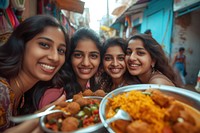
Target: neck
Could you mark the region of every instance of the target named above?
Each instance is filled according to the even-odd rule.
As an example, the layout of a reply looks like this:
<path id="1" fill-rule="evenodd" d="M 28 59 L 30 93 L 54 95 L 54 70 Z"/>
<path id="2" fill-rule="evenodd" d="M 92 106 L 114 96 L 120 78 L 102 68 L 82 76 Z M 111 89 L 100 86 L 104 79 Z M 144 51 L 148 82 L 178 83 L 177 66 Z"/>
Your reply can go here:
<path id="1" fill-rule="evenodd" d="M 77 79 L 77 81 L 80 85 L 82 89 L 83 92 L 86 88 L 86 85 L 88 81 L 89 80 Z"/>
<path id="2" fill-rule="evenodd" d="M 15 96 L 18 100 L 19 97 L 20 99 L 22 95 L 27 91 L 33 87 L 33 85 L 38 81 L 33 82 L 35 81 L 29 78 L 27 78 L 27 76 L 18 75 L 17 77 L 10 79 L 10 83 L 11 87 L 13 90 L 15 94 Z"/>
<path id="3" fill-rule="evenodd" d="M 140 75 L 138 75 L 138 77 L 143 84 L 148 84 L 150 79 L 152 75 L 152 70 L 150 70 L 144 74 Z"/>
<path id="4" fill-rule="evenodd" d="M 123 77 L 116 79 L 112 79 L 113 84 L 112 89 L 114 89 L 122 85 L 124 81 L 124 78 Z"/>

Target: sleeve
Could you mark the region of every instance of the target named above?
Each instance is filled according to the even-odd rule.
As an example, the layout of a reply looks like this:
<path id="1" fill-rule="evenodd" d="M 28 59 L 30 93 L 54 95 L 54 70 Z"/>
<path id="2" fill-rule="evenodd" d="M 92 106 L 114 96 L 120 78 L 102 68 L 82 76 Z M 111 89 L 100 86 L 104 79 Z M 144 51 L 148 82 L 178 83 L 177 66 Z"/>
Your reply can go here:
<path id="1" fill-rule="evenodd" d="M 65 95 L 63 88 L 50 88 L 48 89 L 47 89 L 41 99 L 40 100 L 38 108 L 39 106 L 39 110 L 40 109 L 51 103 L 55 101 L 64 93 Z"/>
<path id="2" fill-rule="evenodd" d="M 8 119 L 9 116 L 12 116 L 12 106 L 10 97 L 10 93 L 9 88 L 0 82 L 0 132 L 3 131 L 10 126 L 11 126 L 11 124 L 9 120 Z"/>

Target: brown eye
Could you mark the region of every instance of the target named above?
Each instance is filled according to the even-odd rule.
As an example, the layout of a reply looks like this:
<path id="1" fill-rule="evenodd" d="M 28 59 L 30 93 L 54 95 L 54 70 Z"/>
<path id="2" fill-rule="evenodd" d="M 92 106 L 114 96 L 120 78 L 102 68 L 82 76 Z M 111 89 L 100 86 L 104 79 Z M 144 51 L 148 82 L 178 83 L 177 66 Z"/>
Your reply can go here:
<path id="1" fill-rule="evenodd" d="M 58 53 L 62 55 L 65 54 L 66 50 L 67 49 L 61 48 L 59 48 L 58 51 Z"/>
<path id="2" fill-rule="evenodd" d="M 105 61 L 109 61 L 113 59 L 109 56 L 105 56 L 104 59 Z"/>
<path id="3" fill-rule="evenodd" d="M 39 42 L 39 45 L 44 48 L 48 48 L 51 47 L 47 44 L 43 42 Z"/>
<path id="4" fill-rule="evenodd" d="M 124 61 L 125 57 L 123 56 L 119 56 L 121 57 L 118 57 L 119 62 L 120 61 Z"/>
<path id="5" fill-rule="evenodd" d="M 79 53 L 75 53 L 72 55 L 76 58 L 81 58 L 82 56 L 83 55 Z"/>
<path id="6" fill-rule="evenodd" d="M 132 51 L 130 50 L 126 50 L 126 55 L 131 55 L 132 53 Z"/>
<path id="7" fill-rule="evenodd" d="M 96 54 L 92 54 L 90 55 L 92 59 L 97 59 L 98 57 L 98 55 Z"/>

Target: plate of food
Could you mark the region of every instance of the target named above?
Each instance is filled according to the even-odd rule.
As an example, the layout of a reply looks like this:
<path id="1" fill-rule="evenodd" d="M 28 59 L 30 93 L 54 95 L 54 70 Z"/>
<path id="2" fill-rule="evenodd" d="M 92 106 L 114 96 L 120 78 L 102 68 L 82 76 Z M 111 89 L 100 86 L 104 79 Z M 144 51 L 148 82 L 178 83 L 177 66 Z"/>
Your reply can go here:
<path id="1" fill-rule="evenodd" d="M 40 118 L 40 124 L 43 130 L 48 133 L 62 133 L 66 132 L 71 133 L 81 133 L 85 132 L 89 133 L 94 132 L 104 132 L 108 130 L 102 126 L 98 126 L 102 124 L 99 115 L 99 106 L 102 99 L 105 94 L 103 95 L 104 92 L 100 91 L 95 91 L 97 92 L 93 93 L 89 90 L 86 90 L 85 92 L 74 95 L 72 99 L 67 100 L 60 103 L 52 106 L 47 109 L 47 111 L 52 110 L 61 110 L 65 112 L 64 114 L 60 112 L 47 115 Z"/>
<path id="2" fill-rule="evenodd" d="M 200 94 L 185 89 L 169 86 L 164 85 L 148 84 L 140 84 L 138 85 L 131 85 L 122 87 L 115 90 L 107 94 L 102 100 L 100 104 L 100 118 L 102 122 L 109 132 L 114 133 L 144 133 L 142 132 L 149 133 L 200 133 Z M 113 117 L 120 108 L 125 111 L 132 117 L 132 121 L 119 120 L 115 121 L 110 124 L 106 124 L 106 120 Z"/>

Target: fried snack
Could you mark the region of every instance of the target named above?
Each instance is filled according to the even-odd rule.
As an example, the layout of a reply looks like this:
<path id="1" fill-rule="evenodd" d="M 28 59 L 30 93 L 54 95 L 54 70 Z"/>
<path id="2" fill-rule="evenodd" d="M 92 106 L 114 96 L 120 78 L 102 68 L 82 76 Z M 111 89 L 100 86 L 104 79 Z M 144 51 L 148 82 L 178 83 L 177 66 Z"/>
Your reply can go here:
<path id="1" fill-rule="evenodd" d="M 66 108 L 66 111 L 71 113 L 72 115 L 78 113 L 80 109 L 80 105 L 79 104 L 75 102 L 72 102 L 68 104 Z"/>
<path id="2" fill-rule="evenodd" d="M 62 127 L 61 130 L 64 131 L 69 131 L 67 132 L 72 131 L 79 129 L 78 128 L 79 122 L 77 118 L 73 117 L 68 117 L 65 119 L 64 120 L 62 123 Z"/>
<path id="3" fill-rule="evenodd" d="M 82 92 L 79 93 L 74 95 L 73 96 L 73 101 L 77 101 L 76 100 L 83 97 Z"/>
<path id="4" fill-rule="evenodd" d="M 57 109 L 62 110 L 69 113 L 65 114 L 61 113 L 57 113 L 51 114 L 46 116 L 47 118 L 45 122 L 45 127 L 55 132 L 59 131 L 64 132 L 69 132 L 74 131 L 78 129 L 87 127 L 95 124 L 100 122 L 99 111 L 99 107 L 100 101 L 99 99 L 87 98 L 83 98 L 80 93 L 74 98 L 77 100 L 71 100 L 68 102 L 64 103 L 62 102 L 56 105 L 53 109 Z"/>
<path id="5" fill-rule="evenodd" d="M 100 89 L 98 91 L 97 89 L 94 93 L 95 96 L 98 96 L 103 97 L 107 94 L 103 91 L 105 90 Z"/>
<path id="6" fill-rule="evenodd" d="M 82 95 L 85 96 L 93 96 L 94 95 L 92 91 L 90 89 L 86 89 L 83 93 Z"/>
<path id="7" fill-rule="evenodd" d="M 167 132 L 178 133 L 195 133 L 200 132 L 200 126 L 199 121 L 200 113 L 192 107 L 181 102 L 176 100 L 172 97 L 165 95 L 158 90 L 148 90 L 144 92 L 134 90 L 129 92 L 125 92 L 117 95 L 112 98 L 109 98 L 106 107 L 106 118 L 111 118 L 116 114 L 118 109 L 122 109 L 129 113 L 133 120 L 131 124 L 124 124 L 123 121 L 120 123 L 115 122 L 111 123 L 111 127 L 113 128 L 116 133 L 136 133 L 134 132 L 141 133 L 163 133 Z M 120 128 L 120 125 L 123 125 L 123 128 Z"/>
<path id="8" fill-rule="evenodd" d="M 88 99 L 86 99 L 82 97 L 74 101 L 77 102 L 80 106 L 81 107 L 82 107 L 89 104 Z"/>

